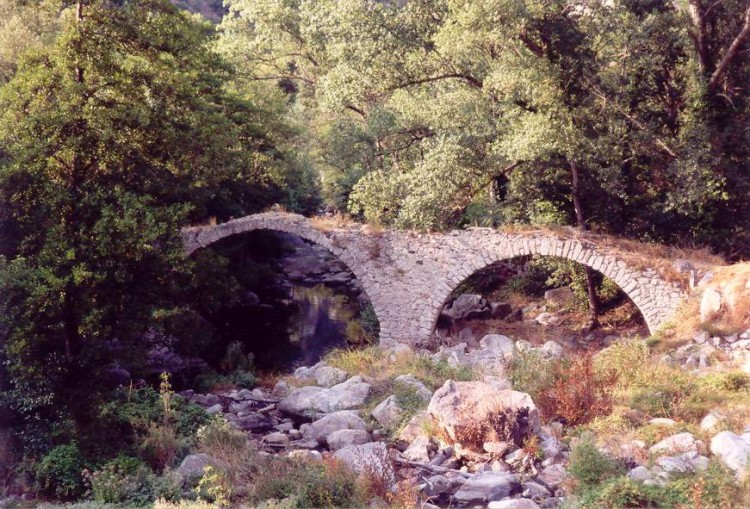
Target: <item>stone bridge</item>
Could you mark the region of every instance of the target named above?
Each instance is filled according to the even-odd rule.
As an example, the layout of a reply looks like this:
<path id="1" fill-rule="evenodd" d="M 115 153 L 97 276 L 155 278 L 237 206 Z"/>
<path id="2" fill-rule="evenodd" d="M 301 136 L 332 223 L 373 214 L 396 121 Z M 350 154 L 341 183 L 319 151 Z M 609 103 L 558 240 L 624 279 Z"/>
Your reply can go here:
<path id="1" fill-rule="evenodd" d="M 477 271 L 497 262 L 515 257 L 534 254 L 561 257 L 586 265 L 613 280 L 630 298 L 640 310 L 652 333 L 670 317 L 688 292 L 666 274 L 665 264 L 647 258 L 644 266 L 644 255 L 616 247 L 610 238 L 588 235 L 585 239 L 578 236 L 574 230 L 559 233 L 543 230 L 510 233 L 488 228 L 473 228 L 443 233 L 420 233 L 409 231 L 378 231 L 365 225 L 354 224 L 329 229 L 322 224 L 299 215 L 280 212 L 268 212 L 248 216 L 217 225 L 185 228 L 182 233 L 188 255 L 225 237 L 257 230 L 273 230 L 293 234 L 325 247 L 345 263 L 360 281 L 372 304 L 380 323 L 380 339 L 382 346 L 397 343 L 424 343 L 429 341 L 443 306 L 460 283 Z"/>

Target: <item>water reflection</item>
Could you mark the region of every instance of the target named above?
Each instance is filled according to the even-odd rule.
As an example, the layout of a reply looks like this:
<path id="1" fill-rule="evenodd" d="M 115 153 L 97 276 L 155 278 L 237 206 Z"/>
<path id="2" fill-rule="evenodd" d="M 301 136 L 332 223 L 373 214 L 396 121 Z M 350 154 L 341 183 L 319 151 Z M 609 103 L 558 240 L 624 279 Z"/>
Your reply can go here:
<path id="1" fill-rule="evenodd" d="M 321 285 L 312 287 L 296 286 L 292 287 L 292 296 L 298 307 L 298 311 L 290 322 L 289 341 L 297 346 L 298 355 L 291 363 L 298 364 L 311 365 L 319 361 L 326 352 L 334 348 L 347 346 L 346 330 L 349 323 L 355 319 L 355 310 L 353 305 L 345 295 L 335 294 L 331 289 Z"/>

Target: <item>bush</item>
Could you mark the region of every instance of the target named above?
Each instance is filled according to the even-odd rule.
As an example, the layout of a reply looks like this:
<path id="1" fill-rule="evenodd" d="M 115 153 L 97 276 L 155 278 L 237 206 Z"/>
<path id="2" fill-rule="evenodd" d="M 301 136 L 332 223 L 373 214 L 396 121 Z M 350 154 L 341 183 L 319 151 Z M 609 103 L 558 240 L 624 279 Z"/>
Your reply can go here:
<path id="1" fill-rule="evenodd" d="M 232 494 L 231 484 L 225 472 L 213 466 L 208 466 L 204 468 L 204 473 L 199 482 L 195 490 L 198 497 L 209 502 L 215 503 L 221 507 L 227 506 L 230 502 Z"/>
<path id="2" fill-rule="evenodd" d="M 584 439 L 575 446 L 570 453 L 568 470 L 572 477 L 577 480 L 579 484 L 584 490 L 598 485 L 607 480 L 623 474 L 626 470 L 624 465 L 615 459 L 608 456 L 600 452 L 596 447 L 593 441 Z"/>
<path id="3" fill-rule="evenodd" d="M 508 379 L 515 390 L 528 393 L 535 402 L 542 392 L 549 389 L 555 383 L 554 372 L 555 365 L 562 361 L 554 361 L 546 359 L 542 354 L 534 350 L 517 353 L 509 367 L 508 375 Z"/>
<path id="4" fill-rule="evenodd" d="M 243 345 L 240 341 L 234 341 L 228 345 L 225 355 L 221 363 L 221 369 L 226 373 L 231 373 L 235 371 L 252 372 L 254 363 L 254 357 L 252 353 L 245 355 Z"/>
<path id="5" fill-rule="evenodd" d="M 328 460 L 324 462 L 309 466 L 307 470 L 308 476 L 304 483 L 298 488 L 296 502 L 297 508 L 305 508 L 360 507 L 366 502 L 359 497 L 357 475 L 337 460 Z"/>
<path id="6" fill-rule="evenodd" d="M 651 507 L 656 508 L 679 507 L 687 502 L 686 494 L 673 486 L 648 485 L 634 481 L 626 477 L 618 477 L 608 481 L 596 489 L 592 489 L 582 495 L 581 500 L 583 507 L 607 509 L 636 508 Z"/>
<path id="7" fill-rule="evenodd" d="M 544 415 L 548 418 L 558 419 L 569 425 L 578 425 L 587 423 L 599 416 L 607 415 L 612 409 L 612 393 L 618 376 L 615 371 L 594 371 L 593 354 L 584 353 L 569 363 L 558 363 L 554 365 L 553 374 L 554 382 L 552 386 L 541 391 L 538 398 L 538 403 Z"/>
<path id="8" fill-rule="evenodd" d="M 140 460 L 136 458 L 121 456 L 107 463 L 100 469 L 90 475 L 91 494 L 94 500 L 98 502 L 121 504 L 126 503 L 144 505 L 154 500 L 153 492 L 154 476 L 151 470 Z"/>
<path id="9" fill-rule="evenodd" d="M 71 500 L 79 497 L 84 493 L 85 487 L 83 472 L 87 466 L 76 442 L 55 447 L 36 465 L 35 472 L 37 487 L 42 493 L 65 500 Z"/>
<path id="10" fill-rule="evenodd" d="M 161 471 L 167 467 L 173 466 L 177 459 L 181 457 L 189 448 L 189 442 L 186 437 L 179 435 L 171 425 L 167 424 L 148 423 L 145 430 L 142 435 L 139 447 L 140 454 L 156 471 Z"/>

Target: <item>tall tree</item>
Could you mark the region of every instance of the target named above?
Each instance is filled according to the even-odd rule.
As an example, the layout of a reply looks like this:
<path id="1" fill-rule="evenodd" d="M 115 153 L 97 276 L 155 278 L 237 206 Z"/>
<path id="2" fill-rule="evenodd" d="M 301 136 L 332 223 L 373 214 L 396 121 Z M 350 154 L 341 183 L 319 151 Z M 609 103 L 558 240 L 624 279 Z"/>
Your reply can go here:
<path id="1" fill-rule="evenodd" d="M 186 301 L 181 292 L 192 280 L 190 264 L 184 257 L 178 231 L 185 224 L 212 216 L 223 218 L 253 212 L 283 196 L 275 184 L 283 166 L 273 148 L 273 133 L 266 132 L 264 115 L 251 103 L 225 90 L 230 69 L 210 48 L 212 28 L 161 0 L 132 0 L 114 3 L 93 0 L 73 5 L 74 13 L 53 45 L 26 56 L 11 82 L 0 91 L 0 228 L 4 234 L 0 264 L 0 329 L 17 407 L 28 420 L 28 430 L 43 422 L 60 423 L 61 412 L 79 423 L 85 422 L 102 373 L 112 348 L 126 348 L 138 341 L 143 331 Z"/>

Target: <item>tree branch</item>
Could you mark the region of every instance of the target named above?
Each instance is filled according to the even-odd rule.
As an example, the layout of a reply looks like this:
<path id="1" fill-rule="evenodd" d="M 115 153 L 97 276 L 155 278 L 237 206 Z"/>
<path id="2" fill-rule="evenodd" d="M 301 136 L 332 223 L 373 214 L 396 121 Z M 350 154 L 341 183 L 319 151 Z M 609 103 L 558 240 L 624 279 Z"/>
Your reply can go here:
<path id="1" fill-rule="evenodd" d="M 728 69 L 733 60 L 738 53 L 742 45 L 747 41 L 750 36 L 750 6 L 745 10 L 744 23 L 742 28 L 731 44 L 726 53 L 715 69 L 710 78 L 708 87 L 710 92 L 714 92 L 718 86 L 719 82 Z"/>
<path id="2" fill-rule="evenodd" d="M 465 73 L 455 73 L 449 73 L 431 77 L 412 80 L 390 87 L 385 91 L 391 91 L 416 85 L 439 81 L 445 79 L 458 79 L 464 81 L 473 87 L 481 90 L 483 86 L 483 82 Z"/>

